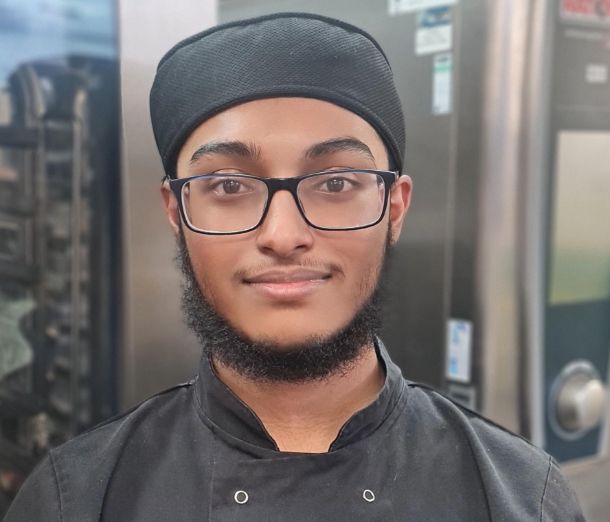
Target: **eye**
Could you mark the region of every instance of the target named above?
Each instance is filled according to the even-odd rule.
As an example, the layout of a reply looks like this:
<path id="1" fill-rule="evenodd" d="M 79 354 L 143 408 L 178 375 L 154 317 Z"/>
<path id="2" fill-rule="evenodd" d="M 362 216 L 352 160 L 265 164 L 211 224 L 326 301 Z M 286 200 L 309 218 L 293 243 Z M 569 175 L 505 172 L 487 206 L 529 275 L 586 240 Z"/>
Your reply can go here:
<path id="1" fill-rule="evenodd" d="M 254 182 L 245 178 L 229 177 L 218 177 L 211 180 L 207 186 L 207 191 L 216 194 L 217 196 L 240 195 L 250 192 L 256 189 Z"/>
<path id="2" fill-rule="evenodd" d="M 318 178 L 313 178 L 311 182 L 315 182 L 315 190 L 328 194 L 344 194 L 360 188 L 361 182 L 355 173 L 346 173 L 344 174 L 333 174 L 323 175 Z"/>
<path id="3" fill-rule="evenodd" d="M 238 193 L 240 189 L 242 184 L 237 180 L 235 179 L 226 179 L 222 181 L 222 189 L 225 193 L 229 194 L 233 194 Z"/>
<path id="4" fill-rule="evenodd" d="M 344 178 L 334 177 L 329 179 L 324 183 L 325 187 L 324 188 L 329 192 L 340 192 L 344 190 L 346 184 L 346 180 Z"/>

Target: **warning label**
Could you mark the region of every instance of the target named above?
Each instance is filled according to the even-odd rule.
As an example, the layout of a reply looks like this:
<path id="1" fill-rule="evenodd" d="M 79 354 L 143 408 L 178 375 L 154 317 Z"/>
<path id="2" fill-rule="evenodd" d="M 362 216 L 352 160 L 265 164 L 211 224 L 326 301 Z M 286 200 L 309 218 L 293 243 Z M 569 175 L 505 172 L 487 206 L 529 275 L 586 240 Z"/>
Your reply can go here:
<path id="1" fill-rule="evenodd" d="M 610 25 L 610 0 L 560 0 L 560 12 L 561 18 L 565 20 L 599 24 Z"/>

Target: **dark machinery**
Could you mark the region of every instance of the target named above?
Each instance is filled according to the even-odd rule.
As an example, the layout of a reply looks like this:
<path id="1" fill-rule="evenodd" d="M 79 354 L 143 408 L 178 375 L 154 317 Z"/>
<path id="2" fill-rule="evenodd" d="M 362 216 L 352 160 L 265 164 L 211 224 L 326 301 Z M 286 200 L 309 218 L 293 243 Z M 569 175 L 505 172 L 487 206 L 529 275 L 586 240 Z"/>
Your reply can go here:
<path id="1" fill-rule="evenodd" d="M 9 497 L 41 456 L 48 450 L 116 411 L 114 350 L 117 345 L 118 325 L 114 304 L 117 300 L 119 230 L 117 217 L 118 175 L 118 107 L 116 63 L 72 57 L 62 61 L 29 63 L 19 66 L 11 76 L 4 97 L 0 143 L 0 368 L 0 488 Z"/>

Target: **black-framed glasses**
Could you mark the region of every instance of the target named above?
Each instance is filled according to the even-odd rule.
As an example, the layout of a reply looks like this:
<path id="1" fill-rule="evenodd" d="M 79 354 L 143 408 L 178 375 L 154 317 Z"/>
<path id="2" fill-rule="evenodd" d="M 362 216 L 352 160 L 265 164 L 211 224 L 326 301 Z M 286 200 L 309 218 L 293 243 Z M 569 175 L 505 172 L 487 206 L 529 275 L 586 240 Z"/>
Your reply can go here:
<path id="1" fill-rule="evenodd" d="M 291 193 L 304 220 L 313 228 L 331 231 L 356 230 L 373 226 L 380 222 L 384 215 L 391 187 L 398 177 L 398 173 L 391 171 L 342 169 L 309 174 L 290 178 L 268 178 L 236 173 L 215 173 L 168 180 L 170 188 L 178 200 L 181 216 L 188 228 L 197 233 L 216 235 L 224 235 L 245 233 L 255 229 L 264 221 L 274 194 L 283 189 Z"/>

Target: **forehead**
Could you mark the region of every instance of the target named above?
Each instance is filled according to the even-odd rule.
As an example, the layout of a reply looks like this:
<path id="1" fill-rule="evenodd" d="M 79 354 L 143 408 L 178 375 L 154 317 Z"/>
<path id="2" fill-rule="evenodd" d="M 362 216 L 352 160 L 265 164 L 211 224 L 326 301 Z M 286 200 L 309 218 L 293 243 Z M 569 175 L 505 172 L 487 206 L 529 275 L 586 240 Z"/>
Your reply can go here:
<path id="1" fill-rule="evenodd" d="M 280 149 L 288 155 L 291 153 L 298 154 L 312 145 L 327 140 L 350 136 L 367 144 L 380 167 L 388 160 L 384 144 L 375 129 L 364 119 L 352 112 L 334 104 L 317 99 L 299 98 L 272 98 L 248 102 L 230 108 L 210 118 L 197 127 L 189 136 L 182 148 L 178 157 L 178 168 L 188 163 L 192 155 L 202 144 L 213 141 L 236 140 L 255 144 L 264 156 L 266 151 L 272 153 Z"/>

